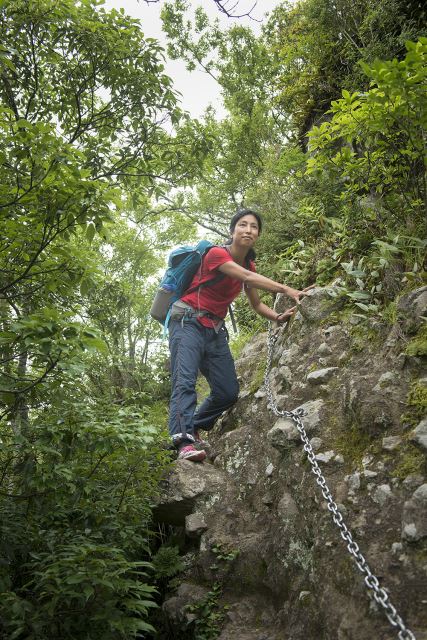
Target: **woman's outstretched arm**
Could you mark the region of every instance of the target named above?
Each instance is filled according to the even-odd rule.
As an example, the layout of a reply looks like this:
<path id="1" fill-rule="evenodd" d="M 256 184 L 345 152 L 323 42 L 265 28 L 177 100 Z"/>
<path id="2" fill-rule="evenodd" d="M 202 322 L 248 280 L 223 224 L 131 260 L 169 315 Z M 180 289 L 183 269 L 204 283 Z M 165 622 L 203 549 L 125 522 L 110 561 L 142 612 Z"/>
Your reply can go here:
<path id="1" fill-rule="evenodd" d="M 261 301 L 258 294 L 256 289 L 246 289 L 246 293 L 252 307 L 258 314 L 268 319 L 269 320 L 277 322 L 281 324 L 287 321 L 295 312 L 298 306 L 296 305 L 282 313 L 279 313 L 269 307 Z"/>
<path id="2" fill-rule="evenodd" d="M 309 289 L 313 288 L 314 284 L 302 290 L 298 290 L 270 279 L 257 273 L 246 269 L 234 262 L 229 261 L 218 267 L 219 271 L 232 278 L 239 280 L 244 283 L 249 297 L 249 292 L 253 289 L 260 289 L 276 293 L 281 293 L 286 295 L 293 299 L 299 304 L 300 298 L 306 295 Z M 257 310 L 258 304 L 255 304 L 255 296 L 253 301 L 249 298 L 254 309 Z"/>

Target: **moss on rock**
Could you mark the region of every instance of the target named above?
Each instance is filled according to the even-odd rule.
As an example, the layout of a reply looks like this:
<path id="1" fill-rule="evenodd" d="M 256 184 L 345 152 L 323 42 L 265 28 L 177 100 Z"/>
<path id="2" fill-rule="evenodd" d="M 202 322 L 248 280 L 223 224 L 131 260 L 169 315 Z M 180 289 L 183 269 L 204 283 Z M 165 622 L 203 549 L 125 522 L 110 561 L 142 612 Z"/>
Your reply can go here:
<path id="1" fill-rule="evenodd" d="M 421 326 L 421 327 L 417 333 L 408 343 L 405 351 L 406 355 L 411 356 L 427 356 L 427 324 Z"/>
<path id="2" fill-rule="evenodd" d="M 347 463 L 353 468 L 356 466 L 361 466 L 362 459 L 368 450 L 371 450 L 374 440 L 367 432 L 362 430 L 355 424 L 353 424 L 339 435 L 333 443 L 332 448 L 342 455 Z"/>
<path id="3" fill-rule="evenodd" d="M 425 472 L 426 464 L 426 457 L 415 445 L 409 444 L 401 454 L 399 458 L 398 463 L 391 473 L 392 476 L 402 480 L 411 474 L 421 474 Z"/>

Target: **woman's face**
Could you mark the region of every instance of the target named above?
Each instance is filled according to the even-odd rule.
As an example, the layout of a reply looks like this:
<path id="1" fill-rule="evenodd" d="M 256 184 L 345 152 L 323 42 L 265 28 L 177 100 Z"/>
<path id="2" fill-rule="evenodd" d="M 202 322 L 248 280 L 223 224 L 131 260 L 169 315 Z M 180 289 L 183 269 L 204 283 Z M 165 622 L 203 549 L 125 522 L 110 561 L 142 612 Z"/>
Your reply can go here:
<path id="1" fill-rule="evenodd" d="M 255 216 L 248 214 L 238 220 L 232 233 L 232 239 L 234 243 L 245 246 L 250 249 L 254 244 L 259 235 L 259 231 L 258 222 Z"/>

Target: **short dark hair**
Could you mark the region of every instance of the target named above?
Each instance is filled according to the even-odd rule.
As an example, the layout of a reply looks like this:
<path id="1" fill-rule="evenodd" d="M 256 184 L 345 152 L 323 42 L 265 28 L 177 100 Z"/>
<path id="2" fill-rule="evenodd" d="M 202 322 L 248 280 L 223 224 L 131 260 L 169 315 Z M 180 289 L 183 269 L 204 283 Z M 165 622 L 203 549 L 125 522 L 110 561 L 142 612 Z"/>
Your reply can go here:
<path id="1" fill-rule="evenodd" d="M 262 220 L 260 215 L 256 212 L 250 209 L 241 209 L 236 212 L 231 219 L 229 229 L 232 234 L 238 221 L 243 217 L 247 215 L 252 215 L 256 218 L 258 225 L 258 230 L 261 234 L 262 226 Z M 247 261 L 254 261 L 256 258 L 256 253 L 252 247 L 248 252 L 246 257 Z M 224 243 L 228 245 L 232 244 L 232 239 L 230 239 Z"/>
<path id="2" fill-rule="evenodd" d="M 234 215 L 231 220 L 229 228 L 230 232 L 233 232 L 238 221 L 243 217 L 247 215 L 252 215 L 257 219 L 259 234 L 262 230 L 262 220 L 260 215 L 256 212 L 250 209 L 240 209 Z"/>

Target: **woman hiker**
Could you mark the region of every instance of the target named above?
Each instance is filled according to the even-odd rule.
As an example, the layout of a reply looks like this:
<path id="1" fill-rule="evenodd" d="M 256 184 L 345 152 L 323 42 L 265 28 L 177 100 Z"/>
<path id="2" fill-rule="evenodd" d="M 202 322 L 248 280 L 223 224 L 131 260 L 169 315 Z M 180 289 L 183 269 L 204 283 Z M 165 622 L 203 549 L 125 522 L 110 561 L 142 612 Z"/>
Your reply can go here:
<path id="1" fill-rule="evenodd" d="M 201 266 L 183 297 L 172 306 L 169 327 L 169 343 L 171 355 L 172 389 L 170 407 L 169 430 L 174 444 L 178 451 L 178 458 L 194 461 L 203 461 L 207 453 L 202 449 L 196 449 L 193 444 L 199 440 L 199 429 L 211 430 L 220 415 L 237 401 L 239 389 L 234 363 L 228 344 L 228 337 L 224 322 L 228 307 L 238 295 L 243 287 L 253 309 L 260 315 L 275 322 L 284 323 L 294 313 L 296 305 L 280 315 L 261 301 L 256 289 L 285 294 L 298 303 L 310 287 L 300 291 L 274 281 L 255 272 L 253 247 L 262 229 L 261 217 L 252 210 L 244 209 L 234 215 L 230 223 L 231 243 L 226 247 L 212 247 L 204 257 Z M 199 369 L 210 385 L 210 394 L 197 409 L 196 382 Z M 200 284 L 211 280 L 220 274 L 225 276 L 211 286 L 197 288 Z"/>

